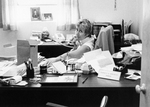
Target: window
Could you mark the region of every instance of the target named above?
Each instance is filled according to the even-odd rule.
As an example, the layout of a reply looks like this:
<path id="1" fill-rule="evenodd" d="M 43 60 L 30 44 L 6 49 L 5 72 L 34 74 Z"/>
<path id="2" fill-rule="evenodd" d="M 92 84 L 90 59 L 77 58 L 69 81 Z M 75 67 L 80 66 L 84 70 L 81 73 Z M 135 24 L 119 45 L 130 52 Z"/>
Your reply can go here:
<path id="1" fill-rule="evenodd" d="M 22 6 L 35 7 L 40 7 L 40 11 L 42 18 L 43 18 L 44 13 L 45 14 L 51 14 L 52 16 L 52 20 L 48 20 L 50 21 L 55 20 L 57 24 L 57 30 L 70 30 L 75 28 L 75 25 L 79 19 L 79 7 L 78 0 L 37 0 L 39 1 L 35 0 L 18 0 L 18 5 Z M 19 20 L 28 20 L 26 19 L 20 19 L 22 18 L 18 19 Z M 20 10 L 22 9 L 18 9 L 16 10 Z M 44 20 L 46 20 L 46 19 L 42 19 Z M 20 16 L 20 13 L 19 14 Z"/>
<path id="2" fill-rule="evenodd" d="M 58 2 L 58 0 L 17 0 L 17 4 L 20 5 L 56 5 Z"/>
<path id="3" fill-rule="evenodd" d="M 3 29 L 6 30 L 17 30 L 16 15 L 16 0 L 1 0 L 1 5 L 2 15 L 2 19 Z"/>
<path id="4" fill-rule="evenodd" d="M 31 18 L 31 7 L 35 8 L 39 7 L 40 11 L 40 17 L 43 15 L 48 13 L 49 14 L 53 17 L 51 18 L 56 21 L 58 30 L 70 30 L 75 28 L 75 26 L 74 26 L 77 22 L 79 18 L 79 11 L 78 0 L 1 0 L 3 5 L 0 7 L 4 8 L 0 10 L 2 10 L 4 14 L 3 15 L 3 27 L 6 29 L 12 30 L 16 30 L 17 26 L 17 24 L 16 23 L 20 21 L 32 21 Z M 0 18 L 0 23 L 2 22 L 2 18 Z M 40 19 L 42 18 L 38 18 L 38 21 L 42 20 Z M 47 21 L 51 21 L 53 20 L 49 20 Z M 1 11 L 0 13 L 1 15 Z"/>
<path id="5" fill-rule="evenodd" d="M 0 28 L 2 28 L 2 7 L 1 0 L 0 1 Z"/>

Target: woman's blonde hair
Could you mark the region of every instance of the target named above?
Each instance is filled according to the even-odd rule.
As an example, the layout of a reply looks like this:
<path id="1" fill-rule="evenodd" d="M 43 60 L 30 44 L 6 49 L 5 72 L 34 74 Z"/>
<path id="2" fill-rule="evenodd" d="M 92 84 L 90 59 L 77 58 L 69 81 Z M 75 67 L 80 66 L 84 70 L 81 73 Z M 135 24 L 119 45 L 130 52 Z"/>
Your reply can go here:
<path id="1" fill-rule="evenodd" d="M 90 21 L 86 19 L 84 19 L 80 20 L 77 24 L 77 27 L 79 27 L 83 29 L 86 34 L 88 34 L 88 36 L 91 36 L 92 26 L 91 22 Z"/>

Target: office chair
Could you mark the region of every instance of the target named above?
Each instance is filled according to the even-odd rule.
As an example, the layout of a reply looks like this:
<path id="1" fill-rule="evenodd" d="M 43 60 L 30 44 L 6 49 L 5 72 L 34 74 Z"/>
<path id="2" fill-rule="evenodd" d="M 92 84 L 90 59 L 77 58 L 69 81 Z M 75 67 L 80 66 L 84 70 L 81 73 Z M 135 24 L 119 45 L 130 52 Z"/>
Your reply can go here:
<path id="1" fill-rule="evenodd" d="M 46 107 L 69 107 L 67 106 L 66 106 L 54 103 L 48 102 L 46 103 Z M 106 107 L 108 100 L 108 96 L 103 96 L 102 101 L 101 99 L 100 107 Z"/>
<path id="2" fill-rule="evenodd" d="M 100 107 L 106 107 L 108 99 L 108 96 L 104 96 L 101 101 Z"/>
<path id="3" fill-rule="evenodd" d="M 95 44 L 94 49 L 98 49 L 101 48 L 103 52 L 104 51 L 109 50 L 111 54 L 114 54 L 114 49 L 115 51 L 114 46 L 114 38 L 113 40 L 114 34 L 113 27 L 110 25 L 104 28 L 101 28 L 101 29 L 98 36 L 96 41 Z"/>
<path id="4" fill-rule="evenodd" d="M 66 106 L 54 103 L 48 102 L 46 103 L 46 107 L 68 107 Z"/>

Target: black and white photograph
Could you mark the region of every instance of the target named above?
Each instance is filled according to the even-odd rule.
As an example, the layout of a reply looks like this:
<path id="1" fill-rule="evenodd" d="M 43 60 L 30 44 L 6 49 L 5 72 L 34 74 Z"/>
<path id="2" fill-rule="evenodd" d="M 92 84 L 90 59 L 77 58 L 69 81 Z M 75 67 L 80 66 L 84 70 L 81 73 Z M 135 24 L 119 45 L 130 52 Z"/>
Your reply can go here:
<path id="1" fill-rule="evenodd" d="M 40 11 L 40 7 L 35 7 L 31 8 L 31 19 L 32 21 L 36 21 L 41 20 Z"/>
<path id="2" fill-rule="evenodd" d="M 43 13 L 42 16 L 42 20 L 45 21 L 52 21 L 53 19 L 52 13 Z"/>
<path id="3" fill-rule="evenodd" d="M 150 107 L 150 0 L 0 0 L 0 107 Z"/>

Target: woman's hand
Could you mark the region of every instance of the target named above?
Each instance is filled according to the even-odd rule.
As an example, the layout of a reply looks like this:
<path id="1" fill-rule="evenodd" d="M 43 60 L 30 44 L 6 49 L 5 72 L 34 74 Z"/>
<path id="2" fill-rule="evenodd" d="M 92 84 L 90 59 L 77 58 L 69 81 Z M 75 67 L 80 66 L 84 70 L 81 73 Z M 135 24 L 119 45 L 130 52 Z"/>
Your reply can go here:
<path id="1" fill-rule="evenodd" d="M 77 37 L 75 36 L 70 40 L 69 44 L 73 45 L 73 50 L 76 50 L 79 44 L 78 45 L 79 42 Z"/>
<path id="2" fill-rule="evenodd" d="M 47 65 L 45 66 L 50 67 L 52 63 L 56 62 L 57 60 L 57 58 L 50 58 L 46 59 L 39 64 L 40 66 L 44 66 Z"/>
<path id="3" fill-rule="evenodd" d="M 48 59 L 47 60 L 47 66 L 51 66 L 51 64 L 57 61 L 57 58 L 50 58 Z"/>
<path id="4" fill-rule="evenodd" d="M 68 42 L 73 43 L 77 41 L 77 37 L 75 36 Z"/>

